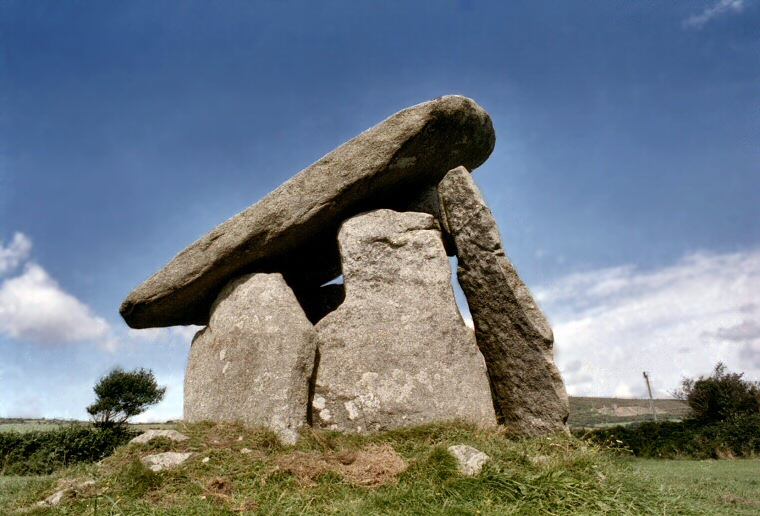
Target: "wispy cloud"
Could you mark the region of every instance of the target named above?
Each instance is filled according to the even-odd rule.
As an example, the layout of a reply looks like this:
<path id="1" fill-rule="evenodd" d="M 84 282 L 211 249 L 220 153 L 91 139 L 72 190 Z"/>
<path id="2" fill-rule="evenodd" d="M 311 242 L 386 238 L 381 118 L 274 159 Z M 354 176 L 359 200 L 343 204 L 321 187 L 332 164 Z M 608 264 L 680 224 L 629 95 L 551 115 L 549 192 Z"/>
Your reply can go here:
<path id="1" fill-rule="evenodd" d="M 661 396 L 676 388 L 682 377 L 708 373 L 719 359 L 724 361 L 730 369 L 745 372 L 748 378 L 760 378 L 760 308 L 755 302 L 760 286 L 760 250 L 721 255 L 703 253 L 688 255 L 672 266 L 642 272 L 631 266 L 617 267 L 569 276 L 555 283 L 536 290 L 536 297 L 554 326 L 556 359 L 572 395 L 611 395 L 644 396 L 646 392 L 641 371 L 650 370 L 655 391 Z"/>
<path id="2" fill-rule="evenodd" d="M 712 20 L 729 13 L 738 13 L 742 11 L 745 5 L 744 0 L 719 0 L 718 2 L 704 9 L 701 13 L 692 15 L 683 22 L 684 27 L 689 28 L 699 29 Z"/>
<path id="3" fill-rule="evenodd" d="M 16 232 L 10 243 L 5 247 L 0 240 L 0 276 L 12 271 L 19 267 L 28 257 L 32 246 L 31 242 L 24 234 Z"/>

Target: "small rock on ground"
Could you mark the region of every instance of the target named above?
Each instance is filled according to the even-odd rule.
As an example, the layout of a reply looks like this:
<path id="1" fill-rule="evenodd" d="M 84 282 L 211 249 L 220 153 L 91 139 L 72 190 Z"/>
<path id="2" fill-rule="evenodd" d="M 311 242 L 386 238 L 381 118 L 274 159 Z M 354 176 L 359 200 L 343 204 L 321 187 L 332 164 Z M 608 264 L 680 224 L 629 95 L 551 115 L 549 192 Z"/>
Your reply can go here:
<path id="1" fill-rule="evenodd" d="M 152 439 L 159 437 L 164 437 L 174 441 L 180 442 L 189 439 L 187 436 L 175 430 L 163 430 L 151 429 L 136 437 L 131 440 L 130 443 L 148 443 Z"/>
<path id="2" fill-rule="evenodd" d="M 460 470 L 464 475 L 471 476 L 479 474 L 482 470 L 483 466 L 491 457 L 471 446 L 462 444 L 460 445 L 451 446 L 447 449 L 457 460 Z"/>
<path id="3" fill-rule="evenodd" d="M 37 507 L 56 506 L 60 504 L 64 497 L 70 492 L 93 484 L 96 482 L 93 480 L 87 480 L 77 484 L 72 487 L 68 487 L 60 490 L 43 500 L 38 502 L 35 504 Z"/>
<path id="4" fill-rule="evenodd" d="M 152 471 L 157 472 L 174 467 L 184 462 L 191 457 L 193 453 L 167 452 L 148 456 L 141 458 L 142 463 L 149 467 Z"/>

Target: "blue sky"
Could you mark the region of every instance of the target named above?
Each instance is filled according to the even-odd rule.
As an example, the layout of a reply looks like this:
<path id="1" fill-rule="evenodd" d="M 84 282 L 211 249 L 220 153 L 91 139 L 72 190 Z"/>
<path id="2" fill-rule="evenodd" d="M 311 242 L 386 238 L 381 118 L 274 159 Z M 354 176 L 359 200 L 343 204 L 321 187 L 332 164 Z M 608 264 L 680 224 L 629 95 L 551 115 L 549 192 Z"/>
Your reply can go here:
<path id="1" fill-rule="evenodd" d="M 749 0 L 699 0 L 663 2 L 470 1 L 430 2 L 0 2 L 0 410 L 0 416 L 84 417 L 96 379 L 116 365 L 153 368 L 168 398 L 145 418 L 181 417 L 182 379 L 193 328 L 129 331 L 117 312 L 123 297 L 186 246 L 346 140 L 401 109 L 448 93 L 470 96 L 490 113 L 498 136 L 494 154 L 474 175 L 500 226 L 506 252 L 550 319 L 556 334 L 555 354 L 571 395 L 643 395 L 642 369 L 650 370 L 659 396 L 676 387 L 681 376 L 707 373 L 718 360 L 752 378 L 760 378 L 760 16 L 760 2 Z"/>

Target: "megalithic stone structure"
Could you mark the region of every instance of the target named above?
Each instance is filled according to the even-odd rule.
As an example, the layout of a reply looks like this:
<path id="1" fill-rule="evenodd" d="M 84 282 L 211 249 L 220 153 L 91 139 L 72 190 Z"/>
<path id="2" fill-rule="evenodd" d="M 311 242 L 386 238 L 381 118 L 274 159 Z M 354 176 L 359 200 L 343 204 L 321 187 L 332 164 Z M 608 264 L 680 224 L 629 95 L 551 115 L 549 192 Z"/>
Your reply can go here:
<path id="1" fill-rule="evenodd" d="M 553 361 L 551 329 L 503 251 L 497 226 L 468 171 L 484 163 L 494 147 L 495 137 L 490 116 L 470 98 L 449 95 L 405 109 L 332 151 L 247 209 L 223 223 L 184 250 L 126 297 L 119 311 L 130 327 L 142 328 L 192 324 L 207 325 L 192 342 L 185 380 L 185 420 L 240 421 L 249 425 L 263 425 L 275 431 L 285 443 L 295 443 L 303 425 L 346 431 L 371 431 L 460 418 L 485 426 L 504 423 L 516 434 L 535 435 L 563 430 L 569 409 L 562 379 Z M 466 328 L 456 306 L 447 254 L 459 256 L 458 278 L 469 304 L 476 332 Z M 343 272 L 345 285 L 331 281 Z"/>
<path id="2" fill-rule="evenodd" d="M 466 297 L 473 320 L 478 345 L 485 358 L 499 422 L 511 427 L 518 434 L 539 435 L 565 429 L 569 411 L 568 400 L 563 380 L 553 360 L 553 333 L 546 319 L 504 252 L 496 223 L 473 179 L 464 167 L 458 167 L 447 174 L 438 187 L 443 224 L 455 243 L 458 260 L 458 281 Z"/>
<path id="3" fill-rule="evenodd" d="M 257 203 L 223 223 L 179 253 L 164 267 L 129 294 L 120 307 L 122 318 L 133 328 L 143 328 L 207 323 L 211 305 L 223 286 L 231 279 L 246 272 L 261 271 L 281 272 L 295 290 L 315 288 L 340 274 L 336 235 L 339 225 L 349 217 L 368 210 L 402 204 L 406 198 L 412 198 L 426 186 L 437 183 L 450 169 L 462 164 L 472 169 L 483 163 L 494 148 L 495 136 L 491 120 L 487 113 L 471 99 L 459 96 L 446 96 L 405 109 L 339 147 L 289 180 Z"/>

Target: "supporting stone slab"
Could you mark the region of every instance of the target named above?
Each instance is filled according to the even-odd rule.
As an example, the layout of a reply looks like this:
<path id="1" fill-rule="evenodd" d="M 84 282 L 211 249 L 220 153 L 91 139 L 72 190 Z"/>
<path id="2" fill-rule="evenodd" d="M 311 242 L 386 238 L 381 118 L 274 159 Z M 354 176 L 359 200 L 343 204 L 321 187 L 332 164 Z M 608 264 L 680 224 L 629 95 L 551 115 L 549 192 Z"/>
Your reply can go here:
<path id="1" fill-rule="evenodd" d="M 346 220 L 339 233 L 346 296 L 345 301 L 316 325 L 320 357 L 312 407 L 312 425 L 321 428 L 348 431 L 375 431 L 459 418 L 485 426 L 494 426 L 496 421 L 483 358 L 478 350 L 473 332 L 465 326 L 457 307 L 450 282 L 451 270 L 436 219 L 429 214 L 378 210 Z"/>
<path id="2" fill-rule="evenodd" d="M 315 360 L 316 344 L 314 327 L 307 319 L 294 294 L 280 274 L 251 274 L 232 281 L 223 289 L 213 306 L 209 326 L 197 333 L 192 343 L 185 380 L 184 419 L 190 423 L 203 420 L 232 422 L 239 421 L 248 425 L 263 425 L 275 431 L 284 443 L 294 444 L 298 437 L 298 430 L 307 423 L 308 390 Z"/>
<path id="3" fill-rule="evenodd" d="M 564 384 L 553 358 L 553 333 L 546 319 L 536 304 L 530 292 L 505 254 L 496 222 L 469 172 L 462 166 L 448 173 L 438 186 L 443 225 L 454 241 L 458 258 L 458 281 L 466 297 L 473 320 L 478 345 L 485 359 L 494 397 L 494 404 L 499 421 L 521 434 L 536 435 L 565 430 L 569 409 L 568 400 Z"/>

